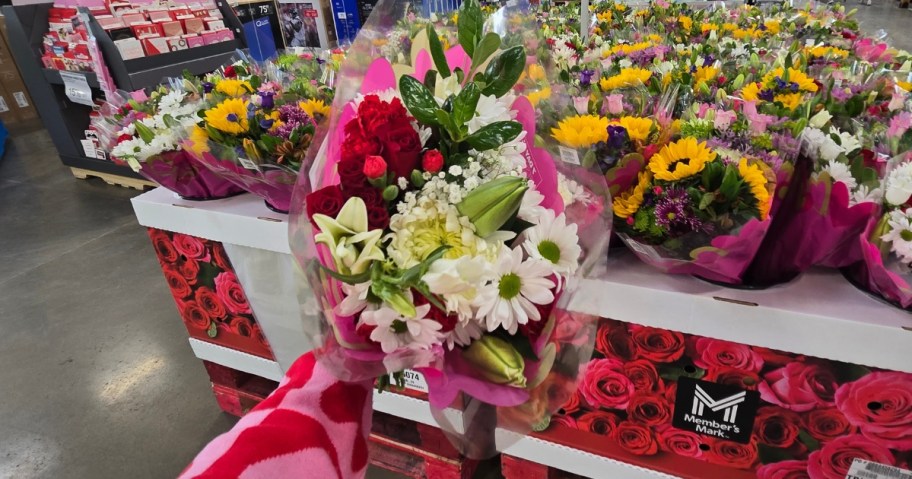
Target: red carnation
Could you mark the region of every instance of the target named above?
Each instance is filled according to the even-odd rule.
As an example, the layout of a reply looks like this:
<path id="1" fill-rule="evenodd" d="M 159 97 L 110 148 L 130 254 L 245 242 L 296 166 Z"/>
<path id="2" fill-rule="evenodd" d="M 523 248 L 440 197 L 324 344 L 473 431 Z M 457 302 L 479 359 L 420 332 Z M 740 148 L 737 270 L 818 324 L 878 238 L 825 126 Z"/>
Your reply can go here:
<path id="1" fill-rule="evenodd" d="M 375 155 L 371 155 L 366 157 L 363 168 L 364 175 L 369 179 L 377 179 L 382 177 L 386 174 L 387 168 L 387 164 L 382 156 Z"/>
<path id="2" fill-rule="evenodd" d="M 237 76 L 234 66 L 230 65 L 224 68 L 224 77 L 229 78 L 233 78 Z"/>
<path id="3" fill-rule="evenodd" d="M 436 148 L 425 152 L 422 159 L 422 168 L 426 171 L 433 174 L 439 172 L 443 167 L 444 161 L 443 156 Z"/>

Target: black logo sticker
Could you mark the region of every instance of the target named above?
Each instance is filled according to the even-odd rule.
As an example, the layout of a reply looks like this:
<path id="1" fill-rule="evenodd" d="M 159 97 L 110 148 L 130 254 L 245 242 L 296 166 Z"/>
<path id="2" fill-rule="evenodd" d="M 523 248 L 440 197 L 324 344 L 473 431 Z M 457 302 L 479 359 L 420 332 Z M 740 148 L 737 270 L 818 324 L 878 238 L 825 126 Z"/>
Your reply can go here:
<path id="1" fill-rule="evenodd" d="M 748 391 L 735 386 L 726 385 L 703 381 L 683 376 L 678 378 L 673 423 L 673 427 L 703 435 L 746 444 L 750 442 L 755 417 L 759 402 L 759 393 L 755 391 Z"/>

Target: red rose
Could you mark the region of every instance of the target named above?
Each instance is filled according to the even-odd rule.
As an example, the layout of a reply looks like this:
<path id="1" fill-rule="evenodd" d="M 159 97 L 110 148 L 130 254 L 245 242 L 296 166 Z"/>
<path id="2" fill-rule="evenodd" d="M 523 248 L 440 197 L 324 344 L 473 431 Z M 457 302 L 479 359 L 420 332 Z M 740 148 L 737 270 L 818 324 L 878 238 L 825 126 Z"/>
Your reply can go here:
<path id="1" fill-rule="evenodd" d="M 684 338 L 682 334 L 678 332 L 655 328 L 635 325 L 630 328 L 632 338 L 637 347 L 637 357 L 655 362 L 666 363 L 675 361 L 682 357 L 684 353 Z"/>
<path id="2" fill-rule="evenodd" d="M 827 442 L 838 437 L 855 433 L 856 429 L 838 409 L 832 408 L 826 409 L 816 409 L 809 412 L 804 416 L 804 427 L 812 437 L 822 442 Z"/>
<path id="3" fill-rule="evenodd" d="M 194 259 L 206 262 L 210 261 L 210 254 L 203 240 L 189 235 L 174 233 L 173 238 L 174 248 L 188 259 Z"/>
<path id="4" fill-rule="evenodd" d="M 578 392 L 574 392 L 574 393 L 570 395 L 568 400 L 561 406 L 560 410 L 565 414 L 571 414 L 576 412 L 580 410 L 580 396 Z"/>
<path id="5" fill-rule="evenodd" d="M 214 280 L 216 292 L 221 300 L 230 312 L 236 314 L 252 314 L 252 310 L 244 292 L 235 274 L 229 271 L 225 271 L 217 275 Z"/>
<path id="6" fill-rule="evenodd" d="M 185 323 L 192 328 L 204 331 L 209 330 L 211 319 L 204 309 L 195 301 L 191 300 L 179 304 L 179 308 L 181 312 L 181 316 Z"/>
<path id="7" fill-rule="evenodd" d="M 561 425 L 561 426 L 573 429 L 579 429 L 577 422 L 574 418 L 564 415 L 558 414 L 553 416 L 551 420 L 551 425 Z"/>
<path id="8" fill-rule="evenodd" d="M 341 161 L 357 161 L 362 162 L 367 156 L 379 154 L 381 149 L 381 145 L 377 139 L 373 137 L 366 137 L 362 135 L 359 129 L 356 129 L 354 134 L 349 134 L 345 139 L 341 147 Z"/>
<path id="9" fill-rule="evenodd" d="M 833 398 L 837 387 L 837 383 L 833 372 L 827 367 L 813 363 L 792 362 L 782 368 L 774 370 L 764 376 L 764 381 L 760 383 L 758 389 L 764 401 L 798 412 L 805 412 L 821 406 L 828 407 L 834 405 Z"/>
<path id="10" fill-rule="evenodd" d="M 757 479 L 809 479 L 808 470 L 808 465 L 807 461 L 793 460 L 787 460 L 768 464 L 761 466 L 757 471 Z"/>
<path id="11" fill-rule="evenodd" d="M 659 151 L 659 145 L 650 144 L 645 147 L 643 153 L 644 160 L 649 161 L 653 155 Z"/>
<path id="12" fill-rule="evenodd" d="M 376 188 L 370 185 L 364 186 L 366 187 L 356 189 L 347 187 L 343 193 L 345 200 L 356 196 L 362 199 L 367 207 L 385 207 L 386 203 L 382 198 L 382 193 Z"/>
<path id="13" fill-rule="evenodd" d="M 229 65 L 224 68 L 224 71 L 223 76 L 226 78 L 233 78 L 237 76 L 234 66 L 230 65 Z"/>
<path id="14" fill-rule="evenodd" d="M 594 348 L 609 358 L 616 358 L 625 361 L 632 360 L 636 354 L 636 345 L 628 333 L 626 324 L 612 320 L 607 320 L 603 319 L 600 322 L 596 338 L 596 344 Z"/>
<path id="15" fill-rule="evenodd" d="M 253 323 L 248 318 L 241 316 L 228 318 L 227 322 L 231 327 L 231 331 L 238 335 L 245 337 L 254 337 Z"/>
<path id="16" fill-rule="evenodd" d="M 695 433 L 687 431 L 680 430 L 670 426 L 658 429 L 657 433 L 659 445 L 662 450 L 686 457 L 699 458 L 703 456 L 704 452 L 700 447 L 703 443 L 702 438 Z"/>
<path id="17" fill-rule="evenodd" d="M 232 270 L 231 264 L 223 245 L 220 243 L 214 243 L 212 246 L 212 253 L 215 264 L 222 270 Z"/>
<path id="18" fill-rule="evenodd" d="M 801 423 L 801 419 L 796 413 L 774 406 L 767 406 L 759 409 L 755 418 L 754 425 L 754 434 L 761 443 L 774 447 L 781 448 L 787 448 L 792 446 L 798 438 L 799 426 Z"/>
<path id="19" fill-rule="evenodd" d="M 210 317 L 217 320 L 225 318 L 227 315 L 227 310 L 225 306 L 214 292 L 207 287 L 203 287 L 196 290 L 194 297 L 196 301 L 206 312 Z"/>
<path id="20" fill-rule="evenodd" d="M 726 466 L 738 469 L 751 469 L 758 460 L 758 451 L 756 443 L 742 444 L 729 441 L 719 440 L 712 440 L 710 446 L 710 450 L 706 457 L 709 462 Z"/>
<path id="21" fill-rule="evenodd" d="M 671 405 L 667 402 L 663 396 L 645 392 L 634 394 L 631 399 L 627 408 L 628 418 L 632 421 L 649 426 L 657 426 L 671 422 L 672 412 Z"/>
<path id="22" fill-rule="evenodd" d="M 636 392 L 642 392 L 653 391 L 662 388 L 662 381 L 659 377 L 657 370 L 651 362 L 641 359 L 624 363 L 623 369 L 625 373 L 634 385 Z"/>
<path id="23" fill-rule="evenodd" d="M 176 269 L 170 266 L 165 266 L 163 269 L 166 281 L 172 293 L 175 298 L 184 298 L 188 296 L 193 292 L 185 277 Z"/>
<path id="24" fill-rule="evenodd" d="M 630 399 L 634 392 L 633 384 L 624 373 L 622 362 L 612 359 L 595 359 L 590 362 L 580 383 L 579 390 L 582 397 L 590 406 L 611 409 L 626 409 Z"/>
<path id="25" fill-rule="evenodd" d="M 398 98 L 394 98 L 389 102 L 382 101 L 377 95 L 366 95 L 358 106 L 358 121 L 366 136 L 380 136 L 385 128 L 392 126 L 409 123 L 407 112 Z"/>
<path id="26" fill-rule="evenodd" d="M 254 337 L 262 346 L 266 348 L 270 348 L 268 341 L 262 331 L 262 330 L 258 324 L 253 324 L 253 332 L 252 337 Z"/>
<path id="27" fill-rule="evenodd" d="M 422 159 L 422 169 L 425 171 L 433 174 L 439 172 L 443 168 L 444 162 L 443 156 L 439 150 L 433 149 L 424 152 Z"/>
<path id="28" fill-rule="evenodd" d="M 363 160 L 351 159 L 344 159 L 337 164 L 337 169 L 343 189 L 356 188 L 361 188 L 367 186 L 367 178 L 364 174 L 363 170 L 364 164 Z"/>
<path id="29" fill-rule="evenodd" d="M 307 215 L 312 221 L 314 214 L 321 214 L 330 217 L 335 218 L 338 214 L 344 204 L 344 200 L 341 189 L 338 185 L 333 185 L 321 189 L 308 194 L 305 199 L 305 206 Z"/>
<path id="30" fill-rule="evenodd" d="M 155 250 L 159 258 L 162 263 L 174 263 L 179 259 L 179 255 L 167 233 L 161 230 L 149 228 L 149 235 Z"/>
<path id="31" fill-rule="evenodd" d="M 184 277 L 187 281 L 191 285 L 196 283 L 200 268 L 198 262 L 192 259 L 188 259 L 180 263 L 179 271 Z"/>
<path id="32" fill-rule="evenodd" d="M 611 436 L 618 442 L 620 447 L 629 452 L 636 455 L 655 455 L 658 451 L 658 443 L 651 429 L 645 426 L 628 421 L 618 424 Z"/>
<path id="33" fill-rule="evenodd" d="M 695 338 L 691 343 L 691 349 L 695 352 L 692 356 L 695 365 L 703 369 L 708 369 L 712 367 L 729 367 L 754 372 L 760 372 L 764 364 L 763 359 L 748 346 L 741 344 L 709 338 Z"/>
<path id="34" fill-rule="evenodd" d="M 756 390 L 761 380 L 757 373 L 728 367 L 712 367 L 707 371 L 707 375 L 702 379 L 720 384 L 737 386 L 749 390 Z"/>
<path id="35" fill-rule="evenodd" d="M 396 178 L 401 177 L 410 178 L 411 172 L 417 168 L 422 146 L 419 134 L 410 123 L 407 122 L 402 125 L 394 128 L 386 132 L 382 140 L 383 150 L 383 155 Z"/>
<path id="36" fill-rule="evenodd" d="M 873 372 L 853 382 L 843 384 L 835 394 L 835 405 L 852 425 L 857 426 L 863 435 L 878 444 L 889 448 L 904 451 L 912 451 L 912 374 L 899 372 Z"/>
<path id="37" fill-rule="evenodd" d="M 363 169 L 363 174 L 369 179 L 377 179 L 382 177 L 386 174 L 387 168 L 387 164 L 382 156 L 374 155 L 366 156 Z"/>
<path id="38" fill-rule="evenodd" d="M 390 217 L 386 207 L 380 206 L 373 206 L 368 208 L 368 224 L 370 229 L 385 229 L 389 224 Z"/>
<path id="39" fill-rule="evenodd" d="M 589 411 L 578 417 L 576 421 L 578 429 L 591 432 L 596 434 L 610 436 L 620 422 L 620 417 L 613 413 L 602 411 Z"/>
<path id="40" fill-rule="evenodd" d="M 856 435 L 843 436 L 823 445 L 820 449 L 811 453 L 808 459 L 808 471 L 810 479 L 824 479 L 845 478 L 851 465 L 856 458 L 892 466 L 896 464 L 894 457 L 890 450 L 869 440 L 863 436 L 855 434 Z"/>

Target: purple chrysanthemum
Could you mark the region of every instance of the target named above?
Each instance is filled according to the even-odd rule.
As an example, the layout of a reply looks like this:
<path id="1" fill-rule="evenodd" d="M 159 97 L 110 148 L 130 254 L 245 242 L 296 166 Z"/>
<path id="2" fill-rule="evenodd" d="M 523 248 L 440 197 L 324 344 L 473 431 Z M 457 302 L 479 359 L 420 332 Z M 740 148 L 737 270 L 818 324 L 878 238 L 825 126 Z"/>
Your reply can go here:
<path id="1" fill-rule="evenodd" d="M 668 188 L 656 201 L 655 210 L 656 224 L 670 233 L 674 235 L 691 232 L 706 231 L 707 225 L 693 214 L 688 194 L 685 190 L 676 188 Z"/>
<path id="2" fill-rule="evenodd" d="M 312 121 L 308 114 L 296 104 L 286 104 L 279 107 L 279 115 L 281 120 L 286 123 L 294 123 L 301 124 L 312 123 Z"/>

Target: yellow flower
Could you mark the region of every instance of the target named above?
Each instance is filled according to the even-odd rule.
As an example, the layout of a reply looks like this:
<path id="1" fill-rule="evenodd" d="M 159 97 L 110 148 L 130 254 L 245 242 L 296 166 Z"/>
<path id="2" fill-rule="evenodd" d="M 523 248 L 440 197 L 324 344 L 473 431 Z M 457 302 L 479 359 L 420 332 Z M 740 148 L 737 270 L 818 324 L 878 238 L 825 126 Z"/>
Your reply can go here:
<path id="1" fill-rule="evenodd" d="M 603 52 L 603 58 L 611 55 L 620 53 L 624 55 L 629 55 L 634 52 L 644 50 L 652 46 L 652 42 L 637 42 L 639 43 L 627 44 L 620 44 L 616 45 L 609 50 Z"/>
<path id="2" fill-rule="evenodd" d="M 652 119 L 647 118 L 643 118 L 631 116 L 623 116 L 619 120 L 611 122 L 612 125 L 619 125 L 625 128 L 630 139 L 636 141 L 646 141 L 652 130 L 654 124 Z"/>
<path id="3" fill-rule="evenodd" d="M 217 84 L 215 90 L 231 97 L 239 97 L 245 94 L 252 92 L 253 90 L 252 86 L 247 81 L 243 81 L 232 79 L 222 79 Z"/>
<path id="4" fill-rule="evenodd" d="M 623 193 L 618 197 L 613 199 L 612 207 L 615 215 L 621 219 L 625 219 L 635 214 L 641 206 L 643 202 L 645 193 L 649 187 L 652 179 L 652 174 L 648 171 L 640 171 L 638 178 L 638 183 L 634 188 Z"/>
<path id="5" fill-rule="evenodd" d="M 766 86 L 771 87 L 775 85 L 777 78 L 787 82 L 796 83 L 801 91 L 812 92 L 816 92 L 818 88 L 814 80 L 798 69 L 793 68 L 789 68 L 786 76 L 786 72 L 782 67 L 778 67 L 764 76 L 762 82 Z"/>
<path id="6" fill-rule="evenodd" d="M 643 85 L 652 77 L 652 72 L 643 68 L 631 67 L 631 68 L 622 68 L 619 74 L 606 78 L 600 79 L 600 86 L 603 91 L 609 91 L 621 88 L 638 86 Z"/>
<path id="7" fill-rule="evenodd" d="M 550 86 L 538 91 L 533 91 L 527 94 L 527 97 L 533 106 L 537 106 L 541 100 L 548 99 L 550 98 L 552 92 Z"/>
<path id="8" fill-rule="evenodd" d="M 672 121 L 671 126 L 671 130 L 672 134 L 676 134 L 680 133 L 681 129 L 682 120 L 678 119 L 676 119 Z"/>
<path id="9" fill-rule="evenodd" d="M 733 31 L 738 29 L 737 25 L 732 23 L 724 23 L 721 28 L 725 31 Z"/>
<path id="10" fill-rule="evenodd" d="M 756 200 L 761 220 L 768 218 L 770 207 L 770 194 L 767 185 L 768 181 L 761 168 L 755 164 L 748 164 L 747 158 L 742 158 L 739 163 L 738 170 L 741 177 L 749 186 L 752 194 Z"/>
<path id="11" fill-rule="evenodd" d="M 308 99 L 308 100 L 299 103 L 299 107 L 307 113 L 312 118 L 317 118 L 319 114 L 324 117 L 328 117 L 330 113 L 330 106 L 325 104 L 323 100 Z"/>
<path id="12" fill-rule="evenodd" d="M 907 92 L 912 91 L 912 82 L 900 81 L 896 81 L 896 85 Z"/>
<path id="13" fill-rule="evenodd" d="M 701 172 L 707 162 L 713 161 L 717 155 L 707 147 L 705 142 L 698 143 L 695 138 L 688 137 L 666 145 L 650 159 L 648 166 L 657 180 L 674 181 L 690 177 Z"/>
<path id="14" fill-rule="evenodd" d="M 745 29 L 737 28 L 731 33 L 735 39 L 742 40 L 750 38 L 756 36 L 757 31 L 753 28 L 749 29 Z"/>
<path id="15" fill-rule="evenodd" d="M 780 26 L 780 22 L 776 20 L 767 20 L 764 24 L 770 34 L 775 35 L 779 33 L 781 29 Z"/>
<path id="16" fill-rule="evenodd" d="M 784 107 L 789 109 L 791 112 L 798 108 L 802 104 L 803 100 L 803 96 L 799 93 L 788 93 L 786 94 L 779 94 L 774 96 L 774 101 L 781 103 Z"/>
<path id="17" fill-rule="evenodd" d="M 761 89 L 760 84 L 755 82 L 747 83 L 742 89 L 741 94 L 742 99 L 746 101 L 757 101 L 759 98 L 759 94 Z"/>
<path id="18" fill-rule="evenodd" d="M 699 86 L 700 84 L 708 82 L 714 79 L 719 73 L 719 69 L 713 66 L 704 66 L 698 68 L 693 77 L 695 86 Z"/>
<path id="19" fill-rule="evenodd" d="M 662 43 L 663 37 L 659 36 L 661 35 L 655 34 L 654 33 L 647 36 L 647 39 L 653 43 L 654 44 L 658 44 Z"/>
<path id="20" fill-rule="evenodd" d="M 539 81 L 545 79 L 545 72 L 544 68 L 540 65 L 536 63 L 529 65 L 528 70 L 528 75 L 531 80 L 535 81 Z"/>
<path id="21" fill-rule="evenodd" d="M 706 33 L 712 31 L 716 31 L 720 28 L 717 25 L 709 23 L 705 23 L 701 24 L 701 32 L 705 34 Z"/>
<path id="22" fill-rule="evenodd" d="M 597 13 L 597 17 L 598 21 L 603 22 L 611 22 L 612 20 L 612 12 L 610 11 L 606 11 L 598 14 Z"/>
<path id="23" fill-rule="evenodd" d="M 607 132 L 608 120 L 602 117 L 593 115 L 579 115 L 577 116 L 569 117 L 559 122 L 557 128 L 552 128 L 551 132 L 553 137 L 563 145 L 574 148 L 579 148 L 588 147 L 602 141 L 607 141 Z"/>
<path id="24" fill-rule="evenodd" d="M 191 130 L 190 135 L 190 151 L 199 156 L 205 152 L 209 152 L 209 147 L 208 142 L 209 138 L 204 128 L 194 125 Z"/>
<path id="25" fill-rule="evenodd" d="M 614 5 L 614 9 L 620 12 L 626 11 L 627 7 L 626 4 L 621 3 L 617 3 Z"/>
<path id="26" fill-rule="evenodd" d="M 212 108 L 205 111 L 205 119 L 207 124 L 216 129 L 227 133 L 236 134 L 247 132 L 249 126 L 247 116 L 247 108 L 248 102 L 241 99 L 233 98 L 226 100 Z"/>
<path id="27" fill-rule="evenodd" d="M 685 31 L 690 32 L 692 28 L 693 22 L 691 18 L 687 16 L 681 15 L 678 19 L 679 22 Z"/>

